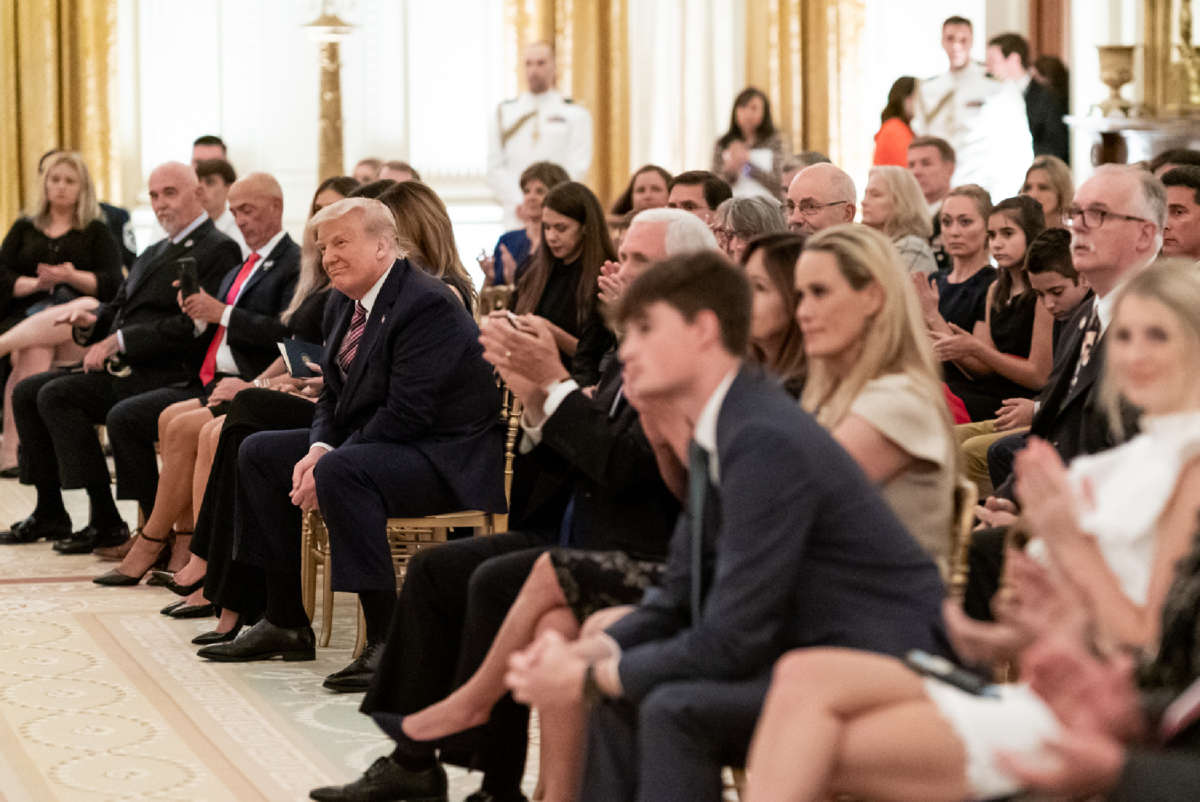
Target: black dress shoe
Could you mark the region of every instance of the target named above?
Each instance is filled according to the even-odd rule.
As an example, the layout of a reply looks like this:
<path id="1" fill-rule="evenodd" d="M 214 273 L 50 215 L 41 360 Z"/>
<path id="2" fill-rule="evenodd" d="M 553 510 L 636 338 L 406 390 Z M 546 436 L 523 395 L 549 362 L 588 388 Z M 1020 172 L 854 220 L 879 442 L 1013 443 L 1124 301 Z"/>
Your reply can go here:
<path id="1" fill-rule="evenodd" d="M 31 543 L 43 538 L 47 540 L 58 541 L 71 536 L 69 519 L 44 519 L 31 515 L 13 524 L 8 531 L 0 532 L 0 544 L 12 544 Z"/>
<path id="2" fill-rule="evenodd" d="M 341 786 L 318 787 L 310 792 L 310 798 L 319 802 L 384 802 L 388 800 L 402 800 L 406 802 L 448 802 L 446 773 L 439 763 L 432 768 L 417 772 L 407 770 L 386 756 L 377 759 L 357 781 Z"/>
<path id="3" fill-rule="evenodd" d="M 340 693 L 362 692 L 367 690 L 373 676 L 379 665 L 385 644 L 381 641 L 373 644 L 367 644 L 360 655 L 344 668 L 327 676 L 323 683 L 324 688 Z"/>
<path id="4" fill-rule="evenodd" d="M 174 611 L 184 606 L 186 602 L 183 600 L 179 600 L 170 604 L 159 610 L 162 615 L 170 616 Z"/>
<path id="5" fill-rule="evenodd" d="M 512 795 L 498 796 L 486 790 L 481 789 L 466 797 L 464 802 L 528 802 L 528 798 L 519 791 Z"/>
<path id="6" fill-rule="evenodd" d="M 210 603 L 203 603 L 205 604 L 191 605 L 182 604 L 167 614 L 174 618 L 181 619 L 202 618 L 211 617 L 216 614 L 216 607 Z"/>
<path id="7" fill-rule="evenodd" d="M 234 640 L 242 628 L 241 620 L 230 630 L 224 633 L 214 630 L 198 635 L 191 640 L 192 644 L 204 646 L 209 645 L 228 642 Z"/>
<path id="8" fill-rule="evenodd" d="M 119 525 L 99 527 L 90 524 L 69 537 L 54 544 L 54 550 L 63 554 L 82 554 L 89 553 L 95 548 L 117 546 L 129 539 L 129 533 L 128 526 L 122 521 Z"/>
<path id="9" fill-rule="evenodd" d="M 197 651 L 198 656 L 221 662 L 239 662 L 271 659 L 278 656 L 287 661 L 310 661 L 315 659 L 315 637 L 311 627 L 293 628 L 278 627 L 264 619 L 232 641 L 207 646 Z"/>

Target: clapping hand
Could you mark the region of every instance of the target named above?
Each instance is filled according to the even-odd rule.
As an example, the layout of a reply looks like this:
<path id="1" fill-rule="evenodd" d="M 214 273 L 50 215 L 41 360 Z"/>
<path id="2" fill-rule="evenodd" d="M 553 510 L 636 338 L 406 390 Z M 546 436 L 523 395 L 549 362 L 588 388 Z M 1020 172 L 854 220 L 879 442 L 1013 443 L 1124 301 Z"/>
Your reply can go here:
<path id="1" fill-rule="evenodd" d="M 939 293 L 935 284 L 924 274 L 914 272 L 911 277 L 922 312 L 927 323 L 938 316 Z"/>
<path id="2" fill-rule="evenodd" d="M 499 245 L 502 267 L 502 273 L 505 284 L 513 284 L 515 280 L 517 268 L 518 266 L 515 259 L 504 244 Z"/>
<path id="3" fill-rule="evenodd" d="M 932 332 L 935 356 L 942 361 L 954 361 L 975 355 L 982 344 L 980 340 L 953 323 L 948 323 L 952 333 Z"/>
<path id="4" fill-rule="evenodd" d="M 494 312 L 487 316 L 481 331 L 480 341 L 484 348 L 483 358 L 496 367 L 509 387 L 528 408 L 531 397 L 553 382 L 569 378 L 569 374 L 562 364 L 554 337 L 548 324 L 536 315 L 509 316 L 507 312 Z"/>
<path id="5" fill-rule="evenodd" d="M 597 281 L 599 290 L 598 295 L 601 303 L 610 309 L 614 308 L 628 284 L 620 276 L 621 265 L 617 262 L 611 261 L 605 261 L 601 267 L 601 273 Z"/>
<path id="6" fill-rule="evenodd" d="M 995 528 L 1011 526 L 1017 520 L 1018 509 L 1014 503 L 1008 500 L 994 496 L 989 496 L 982 505 L 976 506 L 975 511 L 976 518 L 980 521 L 980 528 Z"/>
<path id="7" fill-rule="evenodd" d="M 1079 535 L 1078 516 L 1075 507 L 1075 497 L 1070 485 L 1067 470 L 1058 452 L 1047 442 L 1039 438 L 1031 437 L 1026 448 L 1017 454 L 1014 461 L 1015 491 L 1025 517 L 1033 534 L 1051 545 Z"/>

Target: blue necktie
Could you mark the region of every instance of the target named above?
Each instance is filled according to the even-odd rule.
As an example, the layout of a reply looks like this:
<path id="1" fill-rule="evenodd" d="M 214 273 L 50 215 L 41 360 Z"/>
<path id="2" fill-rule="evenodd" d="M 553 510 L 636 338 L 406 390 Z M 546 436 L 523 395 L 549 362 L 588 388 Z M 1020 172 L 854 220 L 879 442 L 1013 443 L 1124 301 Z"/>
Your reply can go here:
<path id="1" fill-rule="evenodd" d="M 709 453 L 693 440 L 689 443 L 688 510 L 691 534 L 691 617 L 693 626 L 698 624 L 701 614 L 702 564 L 704 517 L 704 510 L 709 481 L 708 473 Z"/>

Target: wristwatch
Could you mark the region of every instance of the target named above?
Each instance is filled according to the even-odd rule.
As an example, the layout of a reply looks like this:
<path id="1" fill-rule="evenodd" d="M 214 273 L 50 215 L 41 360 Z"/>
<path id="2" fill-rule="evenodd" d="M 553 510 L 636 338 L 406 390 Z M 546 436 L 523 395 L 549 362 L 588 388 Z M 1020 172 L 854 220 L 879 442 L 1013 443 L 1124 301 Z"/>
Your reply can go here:
<path id="1" fill-rule="evenodd" d="M 589 663 L 586 667 L 583 679 L 582 696 L 584 704 L 589 708 L 594 707 L 604 699 L 605 695 L 600 688 L 595 679 L 594 667 L 595 663 Z"/>

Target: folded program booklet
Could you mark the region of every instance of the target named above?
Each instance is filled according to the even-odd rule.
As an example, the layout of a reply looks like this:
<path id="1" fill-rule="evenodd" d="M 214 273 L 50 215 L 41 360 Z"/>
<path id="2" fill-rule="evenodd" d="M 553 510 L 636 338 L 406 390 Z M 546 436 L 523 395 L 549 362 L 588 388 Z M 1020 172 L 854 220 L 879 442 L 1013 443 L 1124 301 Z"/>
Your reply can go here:
<path id="1" fill-rule="evenodd" d="M 307 378 L 320 375 L 320 362 L 324 348 L 320 345 L 294 339 L 279 341 L 278 346 L 290 375 L 296 378 Z"/>

